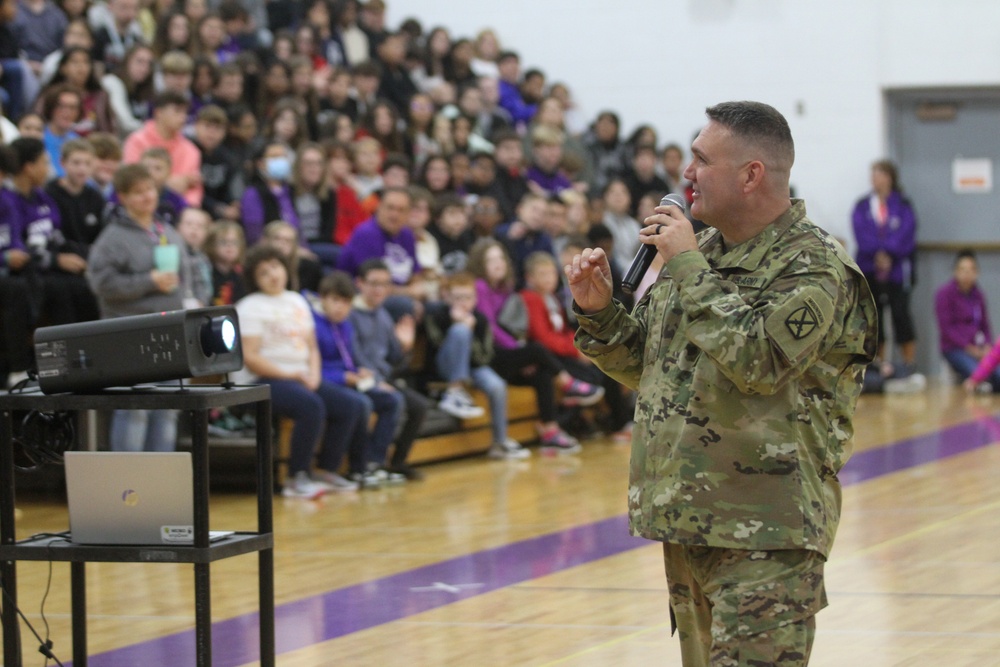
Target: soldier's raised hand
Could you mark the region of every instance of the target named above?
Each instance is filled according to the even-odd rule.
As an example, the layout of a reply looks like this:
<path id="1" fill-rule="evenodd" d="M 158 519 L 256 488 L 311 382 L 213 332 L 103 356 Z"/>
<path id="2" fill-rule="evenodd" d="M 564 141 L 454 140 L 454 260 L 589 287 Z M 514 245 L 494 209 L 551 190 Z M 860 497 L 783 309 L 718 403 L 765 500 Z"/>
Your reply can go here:
<path id="1" fill-rule="evenodd" d="M 603 249 L 599 248 L 594 249 L 586 248 L 580 253 L 574 256 L 571 264 L 565 266 L 564 270 L 572 296 L 582 311 L 587 314 L 597 312 L 611 303 L 612 299 L 612 289 L 611 268 L 607 257 Z"/>

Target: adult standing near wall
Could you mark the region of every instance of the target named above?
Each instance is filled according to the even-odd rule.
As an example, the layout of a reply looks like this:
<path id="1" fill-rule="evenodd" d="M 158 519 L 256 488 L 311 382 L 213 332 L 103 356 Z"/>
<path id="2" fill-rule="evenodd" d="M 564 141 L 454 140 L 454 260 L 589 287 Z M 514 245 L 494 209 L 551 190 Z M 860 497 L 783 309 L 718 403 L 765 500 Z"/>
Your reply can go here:
<path id="1" fill-rule="evenodd" d="M 898 379 L 914 378 L 914 389 L 922 389 L 925 383 L 923 376 L 915 373 L 916 335 L 910 307 L 910 297 L 914 278 L 913 260 L 916 249 L 916 218 L 912 205 L 902 193 L 895 164 L 888 160 L 878 160 L 871 166 L 872 191 L 858 200 L 852 212 L 852 224 L 857 246 L 856 261 L 869 283 L 879 311 L 878 332 L 878 358 L 882 365 L 882 376 Z M 883 315 L 887 306 L 891 317 L 894 341 L 900 348 L 902 364 L 899 368 L 892 366 L 892 353 L 885 355 L 886 338 Z"/>
<path id="2" fill-rule="evenodd" d="M 696 237 L 681 208 L 659 206 L 641 231 L 642 243 L 655 245 L 666 268 L 631 314 L 611 297 L 610 268 L 603 250 L 584 249 L 565 269 L 580 321 L 576 344 L 608 374 L 638 391 L 629 490 L 629 511 L 632 533 L 663 542 L 671 610 L 680 634 L 683 665 L 806 665 L 815 633 L 815 613 L 826 605 L 822 571 L 839 522 L 841 493 L 837 473 L 848 456 L 853 414 L 866 365 L 876 350 L 875 306 L 862 273 L 833 238 L 807 220 L 804 201 L 789 199 L 789 176 L 795 152 L 787 120 L 772 107 L 756 102 L 729 102 L 707 108 L 709 123 L 692 143 L 693 158 L 684 175 L 693 183 L 692 215 L 710 226 Z"/>

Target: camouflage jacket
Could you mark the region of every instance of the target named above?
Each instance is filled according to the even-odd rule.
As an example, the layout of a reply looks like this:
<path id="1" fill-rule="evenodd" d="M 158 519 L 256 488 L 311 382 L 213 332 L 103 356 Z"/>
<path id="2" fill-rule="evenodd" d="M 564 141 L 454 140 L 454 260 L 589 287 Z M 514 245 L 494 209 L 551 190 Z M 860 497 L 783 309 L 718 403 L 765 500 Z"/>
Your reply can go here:
<path id="1" fill-rule="evenodd" d="M 575 345 L 608 374 L 637 391 L 628 500 L 632 533 L 646 538 L 675 543 L 758 550 L 805 548 L 828 555 L 839 522 L 841 495 L 838 472 L 850 454 L 853 415 L 866 364 L 876 349 L 876 308 L 865 279 L 840 244 L 808 220 L 802 200 L 793 200 L 790 208 L 756 237 L 725 250 L 720 232 L 710 228 L 699 235 L 700 252 L 687 252 L 673 257 L 631 315 L 617 302 L 590 316 L 581 315 Z"/>

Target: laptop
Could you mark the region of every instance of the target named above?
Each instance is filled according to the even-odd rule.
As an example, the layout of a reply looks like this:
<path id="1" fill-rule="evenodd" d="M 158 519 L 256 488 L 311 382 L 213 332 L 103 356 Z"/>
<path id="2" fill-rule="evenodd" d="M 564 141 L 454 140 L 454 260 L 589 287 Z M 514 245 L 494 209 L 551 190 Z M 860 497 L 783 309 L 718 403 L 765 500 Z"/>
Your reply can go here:
<path id="1" fill-rule="evenodd" d="M 64 454 L 70 524 L 70 541 L 79 544 L 121 545 L 193 545 L 193 478 L 191 456 L 188 452 L 112 452 L 69 451 Z M 209 540 L 217 541 L 232 535 L 234 531 L 211 531 Z"/>

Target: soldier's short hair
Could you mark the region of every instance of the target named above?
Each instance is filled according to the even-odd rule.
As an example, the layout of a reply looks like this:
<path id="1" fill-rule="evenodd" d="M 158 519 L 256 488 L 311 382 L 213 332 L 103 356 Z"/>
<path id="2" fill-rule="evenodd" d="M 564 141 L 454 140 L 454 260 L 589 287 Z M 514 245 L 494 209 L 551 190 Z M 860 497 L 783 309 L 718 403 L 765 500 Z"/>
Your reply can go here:
<path id="1" fill-rule="evenodd" d="M 751 142 L 765 150 L 778 168 L 789 171 L 794 161 L 794 144 L 789 126 L 784 116 L 773 107 L 764 103 L 752 101 L 733 101 L 718 104 L 707 108 L 706 113 L 709 119 L 727 127 L 735 136 Z"/>

